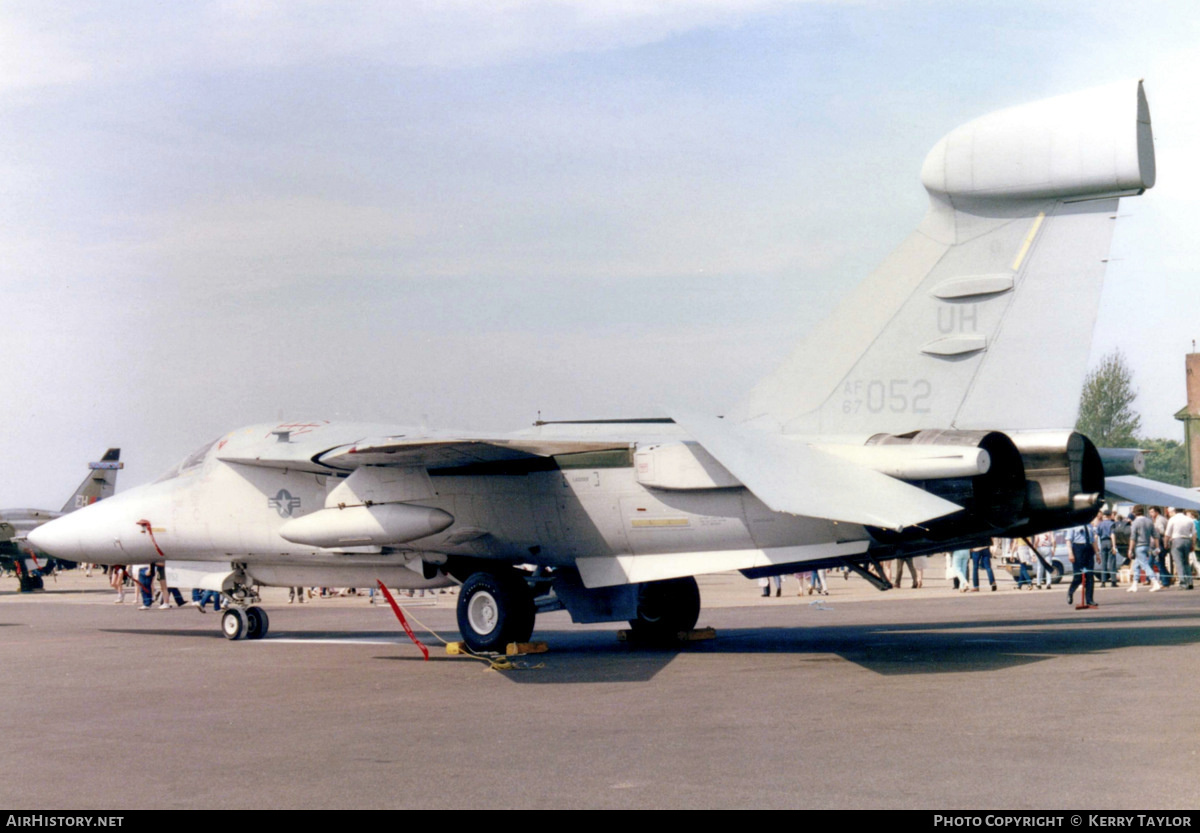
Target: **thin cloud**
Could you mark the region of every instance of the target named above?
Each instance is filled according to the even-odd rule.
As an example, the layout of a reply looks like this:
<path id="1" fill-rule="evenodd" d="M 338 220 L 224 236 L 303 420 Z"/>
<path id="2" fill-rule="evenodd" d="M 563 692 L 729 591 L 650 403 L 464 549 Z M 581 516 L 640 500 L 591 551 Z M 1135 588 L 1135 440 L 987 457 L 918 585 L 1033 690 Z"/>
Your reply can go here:
<path id="1" fill-rule="evenodd" d="M 84 3 L 9 2 L 0 7 L 0 93 L 181 70 L 224 71 L 240 68 L 278 68 L 348 62 L 398 67 L 465 68 L 507 63 L 575 52 L 601 52 L 650 44 L 696 29 L 733 25 L 789 4 L 775 0 L 662 0 L 581 3 L 558 0 L 504 0 L 488 3 L 460 0 L 397 3 L 260 0 L 218 0 L 184 5 L 145 1 L 101 6 Z"/>

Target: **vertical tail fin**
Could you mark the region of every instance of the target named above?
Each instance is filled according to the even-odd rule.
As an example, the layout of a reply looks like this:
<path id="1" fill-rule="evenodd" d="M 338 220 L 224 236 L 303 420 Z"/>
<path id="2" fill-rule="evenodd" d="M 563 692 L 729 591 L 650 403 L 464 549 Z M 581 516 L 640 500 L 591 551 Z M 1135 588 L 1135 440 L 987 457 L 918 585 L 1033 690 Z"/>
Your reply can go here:
<path id="1" fill-rule="evenodd" d="M 124 466 L 120 461 L 120 449 L 108 449 L 99 462 L 89 463 L 89 473 L 60 511 L 64 514 L 110 496 L 115 492 L 117 473 Z"/>
<path id="2" fill-rule="evenodd" d="M 1139 194 L 1154 184 L 1155 168 L 1148 107 L 1140 81 L 1109 86 L 1000 111 L 953 130 L 936 145 L 925 160 L 921 178 L 932 204 L 920 227 L 824 322 L 813 330 L 776 372 L 762 380 L 726 418 L 785 433 L 822 434 L 899 433 L 926 428 L 1040 428 L 1073 426 L 1091 342 L 1118 198 Z"/>

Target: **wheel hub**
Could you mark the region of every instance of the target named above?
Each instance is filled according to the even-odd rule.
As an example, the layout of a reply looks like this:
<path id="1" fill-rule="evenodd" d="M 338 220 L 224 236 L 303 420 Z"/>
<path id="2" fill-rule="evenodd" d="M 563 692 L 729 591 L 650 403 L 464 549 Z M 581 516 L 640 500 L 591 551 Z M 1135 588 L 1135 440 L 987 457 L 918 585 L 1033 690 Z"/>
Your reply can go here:
<path id="1" fill-rule="evenodd" d="M 240 609 L 231 608 L 226 610 L 222 616 L 220 624 L 223 633 L 226 638 L 236 640 L 244 637 L 247 624 L 245 616 Z"/>
<path id="2" fill-rule="evenodd" d="M 470 600 L 467 607 L 467 618 L 472 629 L 478 634 L 484 636 L 489 634 L 496 628 L 499 618 L 499 611 L 497 601 L 490 592 L 481 589 Z"/>

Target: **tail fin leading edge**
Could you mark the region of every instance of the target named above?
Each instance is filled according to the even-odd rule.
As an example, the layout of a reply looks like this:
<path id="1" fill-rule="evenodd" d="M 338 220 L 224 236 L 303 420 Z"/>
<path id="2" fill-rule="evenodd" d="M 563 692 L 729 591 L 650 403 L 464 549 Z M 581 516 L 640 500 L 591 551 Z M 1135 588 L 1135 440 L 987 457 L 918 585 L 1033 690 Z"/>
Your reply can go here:
<path id="1" fill-rule="evenodd" d="M 120 461 L 120 449 L 108 449 L 99 462 L 89 463 L 89 473 L 61 509 L 64 514 L 110 496 L 115 492 L 117 473 L 124 466 Z"/>
<path id="2" fill-rule="evenodd" d="M 1140 193 L 1154 184 L 1155 170 L 1148 108 L 1140 81 L 1109 86 L 1000 111 L 953 130 L 928 155 L 921 175 L 932 204 L 921 225 L 828 319 L 810 333 L 777 371 L 760 382 L 727 418 L 767 430 L 801 434 L 899 433 L 931 427 L 967 429 L 1072 427 L 1086 367 L 1118 198 Z"/>

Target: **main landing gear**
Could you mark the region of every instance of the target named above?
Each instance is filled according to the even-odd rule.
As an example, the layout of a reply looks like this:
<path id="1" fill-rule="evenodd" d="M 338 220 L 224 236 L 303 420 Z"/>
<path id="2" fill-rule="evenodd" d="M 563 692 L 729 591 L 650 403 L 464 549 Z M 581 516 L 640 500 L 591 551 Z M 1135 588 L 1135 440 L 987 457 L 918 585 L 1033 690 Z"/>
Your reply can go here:
<path id="1" fill-rule="evenodd" d="M 516 570 L 502 568 L 472 572 L 462 584 L 457 605 L 457 618 L 460 633 L 468 648 L 477 652 L 501 652 L 508 644 L 528 642 L 532 634 L 537 610 L 569 608 L 575 621 L 592 622 L 613 620 L 606 613 L 628 616 L 633 634 L 644 642 L 664 642 L 677 640 L 680 633 L 693 630 L 699 617 L 701 602 L 698 586 L 694 578 L 686 577 L 645 583 L 637 586 L 636 605 L 628 595 L 628 602 L 616 607 L 606 606 L 614 597 L 600 595 L 602 591 L 586 591 L 579 585 L 570 593 L 566 592 L 572 585 L 558 586 L 548 605 L 544 596 L 536 601 L 531 581 L 539 587 L 539 594 L 550 592 L 543 575 L 527 577 Z M 598 598 L 588 601 L 588 592 L 596 593 Z"/>
<path id="2" fill-rule="evenodd" d="M 248 639 L 261 639 L 266 635 L 269 629 L 269 618 L 267 614 L 261 607 L 254 606 L 244 608 L 238 607 L 230 607 L 225 610 L 222 616 L 221 623 L 222 632 L 226 638 L 231 640 Z"/>
<path id="3" fill-rule="evenodd" d="M 509 643 L 529 641 L 533 631 L 536 609 L 532 592 L 521 574 L 511 570 L 492 572 L 475 572 L 461 586 L 457 606 L 457 617 L 459 629 L 464 641 L 473 652 L 502 652 Z"/>
<path id="4" fill-rule="evenodd" d="M 676 640 L 681 632 L 691 631 L 697 623 L 701 607 L 700 594 L 696 580 L 692 576 L 645 583 L 638 586 L 637 616 L 629 622 L 634 635 L 643 640 L 656 642 Z"/>

